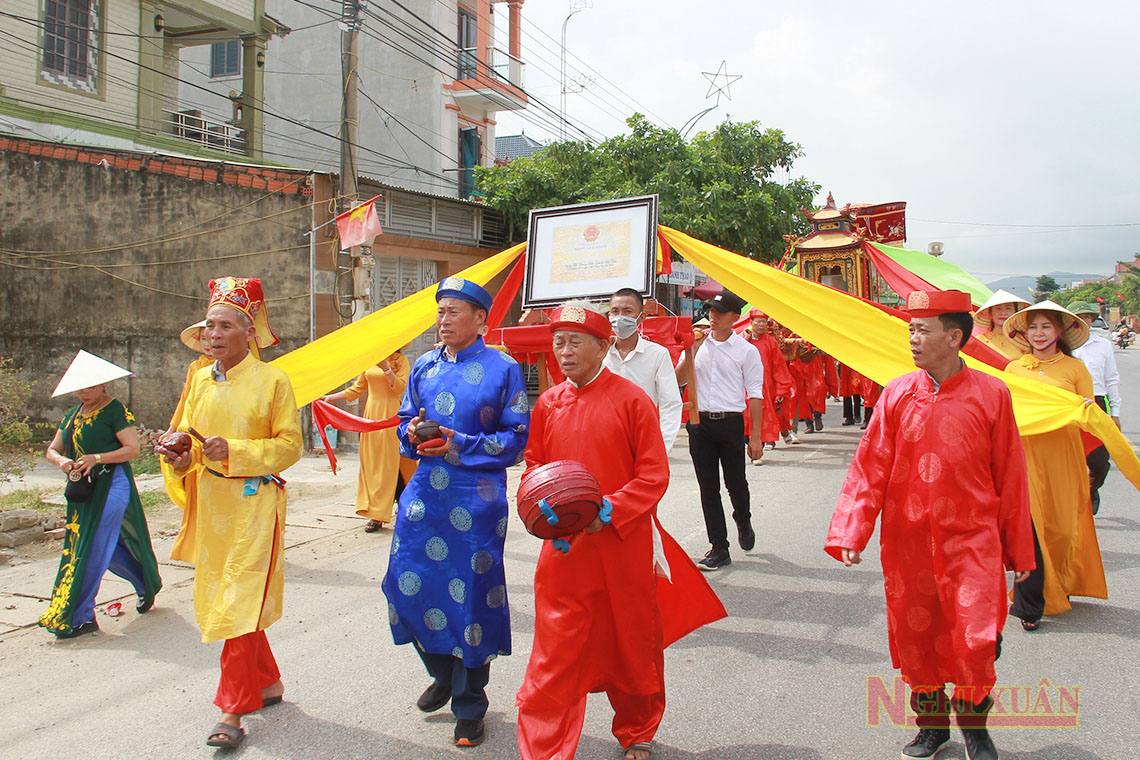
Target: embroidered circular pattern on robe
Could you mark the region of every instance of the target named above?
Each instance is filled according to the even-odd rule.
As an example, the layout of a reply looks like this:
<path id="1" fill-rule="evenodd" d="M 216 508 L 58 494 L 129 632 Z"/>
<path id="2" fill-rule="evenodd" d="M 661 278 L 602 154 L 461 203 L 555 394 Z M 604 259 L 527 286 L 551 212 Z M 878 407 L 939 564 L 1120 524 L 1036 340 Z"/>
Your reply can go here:
<path id="1" fill-rule="evenodd" d="M 456 467 L 461 466 L 460 455 L 458 450 L 453 447 L 448 450 L 443 457 L 444 461 Z"/>
<path id="2" fill-rule="evenodd" d="M 506 590 L 504 585 L 498 585 L 493 587 L 487 592 L 486 599 L 487 606 L 492 609 L 497 609 L 503 607 L 506 601 Z"/>
<path id="3" fill-rule="evenodd" d="M 496 410 L 490 406 L 483 406 L 479 412 L 480 421 L 485 431 L 489 432 L 494 429 L 497 418 Z"/>
<path id="4" fill-rule="evenodd" d="M 464 366 L 462 373 L 464 379 L 469 383 L 473 385 L 477 385 L 483 381 L 485 375 L 485 371 L 483 365 L 477 362 L 473 362 Z"/>
<path id="5" fill-rule="evenodd" d="M 957 591 L 957 601 L 960 607 L 970 607 L 974 605 L 978 602 L 980 595 L 978 588 L 973 584 L 968 582 L 964 582 L 959 587 Z"/>
<path id="6" fill-rule="evenodd" d="M 472 570 L 477 574 L 483 574 L 491 570 L 494 564 L 494 560 L 491 554 L 484 550 L 479 550 L 472 555 L 471 562 Z"/>
<path id="7" fill-rule="evenodd" d="M 932 620 L 931 612 L 923 607 L 911 607 L 907 612 L 907 621 L 908 625 L 913 631 L 920 632 L 926 631 L 930 627 Z"/>
<path id="8" fill-rule="evenodd" d="M 941 419 L 938 424 L 938 433 L 943 442 L 950 447 L 958 447 L 965 441 L 965 435 L 963 427 L 957 418 L 950 416 L 946 416 Z"/>
<path id="9" fill-rule="evenodd" d="M 525 390 L 520 390 L 512 400 L 510 407 L 511 411 L 521 414 L 529 411 L 529 404 L 527 395 Z"/>
<path id="10" fill-rule="evenodd" d="M 419 592 L 422 584 L 419 575 L 411 571 L 406 571 L 399 576 L 398 583 L 398 587 L 405 596 L 413 596 Z"/>
<path id="11" fill-rule="evenodd" d="M 504 352 L 500 351 L 495 352 L 509 365 L 516 365 L 519 363 L 512 356 Z"/>
<path id="12" fill-rule="evenodd" d="M 935 521 L 940 524 L 945 525 L 952 523 L 955 517 L 956 506 L 954 500 L 948 496 L 939 496 L 934 501 L 932 505 L 932 511 Z"/>
<path id="13" fill-rule="evenodd" d="M 436 411 L 441 414 L 446 415 L 451 415 L 455 408 L 455 398 L 449 391 L 442 391 L 436 397 L 433 404 Z"/>
<path id="14" fill-rule="evenodd" d="M 439 363 L 434 364 L 426 371 L 425 376 L 429 378 L 435 378 L 439 374 L 441 367 Z"/>
<path id="15" fill-rule="evenodd" d="M 455 647 L 452 651 L 452 656 L 459 659 L 462 659 L 464 653 L 462 647 Z"/>
<path id="16" fill-rule="evenodd" d="M 925 433 L 925 419 L 917 413 L 914 413 L 905 420 L 902 426 L 902 435 L 904 439 L 910 442 L 916 442 L 922 438 Z"/>
<path id="17" fill-rule="evenodd" d="M 454 528 L 459 531 L 464 532 L 468 531 L 472 525 L 472 519 L 470 514 L 465 508 L 457 507 L 450 512 L 449 517 L 451 523 Z"/>
<path id="18" fill-rule="evenodd" d="M 417 522 L 424 518 L 426 511 L 425 503 L 420 498 L 415 498 L 409 502 L 406 512 L 408 521 Z"/>
<path id="19" fill-rule="evenodd" d="M 890 483 L 895 484 L 905 482 L 909 476 L 910 472 L 910 459 L 904 455 L 900 455 L 896 459 L 890 475 Z"/>
<path id="20" fill-rule="evenodd" d="M 446 542 L 441 538 L 436 536 L 429 539 L 425 544 L 425 552 L 430 559 L 437 561 L 442 561 L 448 556 L 448 547 Z"/>
<path id="21" fill-rule="evenodd" d="M 478 647 L 482 641 L 483 634 L 481 625 L 477 623 L 473 623 L 465 628 L 464 635 L 464 640 L 469 646 Z"/>
<path id="22" fill-rule="evenodd" d="M 434 631 L 439 631 L 444 629 L 447 625 L 447 618 L 445 613 L 441 610 L 437 608 L 429 608 L 424 615 L 424 622 L 427 628 Z"/>
<path id="23" fill-rule="evenodd" d="M 400 543 L 399 536 L 397 535 L 393 535 L 391 546 L 391 555 L 394 556 L 398 551 Z"/>
<path id="24" fill-rule="evenodd" d="M 496 531 L 497 535 L 501 538 L 505 538 L 507 530 L 508 519 L 506 517 L 502 517 L 496 524 Z"/>
<path id="25" fill-rule="evenodd" d="M 979 649 L 989 644 L 993 643 L 985 638 L 985 623 L 979 622 L 971 622 L 966 625 L 965 632 L 965 643 L 971 649 Z"/>
<path id="26" fill-rule="evenodd" d="M 925 569 L 914 575 L 916 586 L 920 593 L 929 596 L 936 596 L 938 592 L 938 586 L 936 577 L 933 570 Z"/>
<path id="27" fill-rule="evenodd" d="M 455 578 L 450 581 L 448 588 L 450 596 L 456 603 L 463 604 L 466 598 L 466 591 L 465 584 L 461 579 Z"/>
<path id="28" fill-rule="evenodd" d="M 906 519 L 911 522 L 916 522 L 920 521 L 925 510 L 924 505 L 920 497 L 916 494 L 912 494 L 907 497 L 904 508 Z"/>
<path id="29" fill-rule="evenodd" d="M 482 500 L 488 502 L 493 502 L 497 500 L 499 495 L 499 486 L 494 480 L 487 478 L 481 478 L 477 484 L 477 493 Z"/>
<path id="30" fill-rule="evenodd" d="M 942 462 L 939 456 L 931 451 L 921 456 L 918 462 L 918 473 L 919 477 L 923 482 L 932 483 L 938 479 L 941 475 L 942 469 Z"/>
<path id="31" fill-rule="evenodd" d="M 450 476 L 445 467 L 440 465 L 433 468 L 429 478 L 431 486 L 436 490 L 443 490 L 447 488 L 450 480 Z"/>
<path id="32" fill-rule="evenodd" d="M 484 451 L 491 456 L 496 456 L 502 453 L 504 447 L 497 439 L 492 437 L 485 440 L 483 444 Z"/>

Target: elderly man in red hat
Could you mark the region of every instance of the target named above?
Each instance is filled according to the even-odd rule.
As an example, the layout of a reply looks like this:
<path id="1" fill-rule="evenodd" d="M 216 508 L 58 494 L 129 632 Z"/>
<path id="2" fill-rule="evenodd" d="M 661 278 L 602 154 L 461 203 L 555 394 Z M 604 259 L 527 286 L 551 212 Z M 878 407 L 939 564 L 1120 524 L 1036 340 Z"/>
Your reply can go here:
<path id="1" fill-rule="evenodd" d="M 196 567 L 194 589 L 195 614 L 204 642 L 223 640 L 221 676 L 215 700 L 223 715 L 206 740 L 209 746 L 233 748 L 245 739 L 241 716 L 281 701 L 284 687 L 264 630 L 282 616 L 286 491 L 279 473 L 298 461 L 303 450 L 300 423 L 291 383 L 283 371 L 261 361 L 249 350 L 252 343 L 262 350 L 279 342 L 269 326 L 261 283 L 259 279 L 226 277 L 210 281 L 211 294 L 201 340 L 209 345 L 212 362 L 193 377 L 178 430 L 203 436 L 185 452 L 161 448 L 177 477 L 195 477 L 198 499 L 194 559 Z"/>
<path id="2" fill-rule="evenodd" d="M 724 608 L 683 551 L 656 521 L 656 506 L 668 487 L 669 467 L 656 407 L 641 388 L 603 367 L 612 336 L 610 320 L 586 306 L 568 305 L 555 311 L 551 323 L 553 350 L 567 380 L 544 393 L 536 403 L 525 458 L 529 470 L 554 461 L 571 460 L 584 464 L 595 476 L 612 511 L 608 523 L 599 518 L 571 539 L 565 554 L 548 541 L 542 548 L 535 576 L 535 638 L 524 682 L 517 696 L 519 749 L 524 760 L 571 760 L 575 754 L 583 724 L 587 693 L 605 691 L 614 710 L 613 733 L 623 747 L 625 760 L 647 760 L 665 706 L 663 648 L 703 624 L 724 617 Z"/>
<path id="3" fill-rule="evenodd" d="M 911 706 L 917 715 L 918 734 L 903 750 L 903 757 L 932 758 L 950 739 L 950 716 L 943 685 L 955 683 L 954 704 L 969 760 L 996 760 L 998 754 L 985 728 L 1007 607 L 1005 570 L 1015 570 L 1015 583 L 1025 579 L 1035 564 L 1025 461 L 1007 387 L 995 377 L 966 367 L 958 353 L 971 335 L 970 297 L 961 291 L 915 291 L 908 298 L 910 345 L 917 371 L 896 378 L 886 385 L 868 428 L 857 448 L 831 522 L 825 551 L 848 566 L 858 563 L 874 528 L 874 520 L 882 512 L 881 559 L 885 582 L 891 660 L 911 687 Z"/>

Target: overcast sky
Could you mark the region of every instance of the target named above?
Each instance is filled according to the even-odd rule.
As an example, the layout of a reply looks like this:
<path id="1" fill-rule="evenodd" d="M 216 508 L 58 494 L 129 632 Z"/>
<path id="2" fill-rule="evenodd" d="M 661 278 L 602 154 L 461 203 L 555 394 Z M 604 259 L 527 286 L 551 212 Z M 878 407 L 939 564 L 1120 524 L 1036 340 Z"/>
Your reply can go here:
<path id="1" fill-rule="evenodd" d="M 728 116 L 781 129 L 806 152 L 794 172 L 822 185 L 818 206 L 831 191 L 838 203 L 907 201 L 908 248 L 924 250 L 931 240 L 944 241 L 946 257 L 988 282 L 1006 275 L 1064 271 L 1108 274 L 1116 261 L 1140 250 L 1140 71 L 1136 29 L 1140 27 L 1140 4 L 1125 2 L 883 2 L 871 0 L 862 3 L 742 1 L 594 0 L 593 6 L 574 15 L 567 26 L 570 78 L 584 74 L 596 80 L 585 92 L 567 95 L 568 117 L 595 134 L 610 136 L 625 131 L 621 118 L 637 109 L 674 128 L 716 101 L 705 99 L 710 85 L 701 72 L 715 72 L 725 59 L 728 73 L 743 77 L 731 84 L 731 99 L 704 117 L 696 128 L 710 128 Z M 527 90 L 557 110 L 559 102 L 559 40 L 568 0 L 529 0 L 523 7 Z M 540 140 L 559 137 L 556 129 L 502 111 L 497 134 L 525 133 Z M 1120 225 L 1061 230 L 1046 225 Z"/>

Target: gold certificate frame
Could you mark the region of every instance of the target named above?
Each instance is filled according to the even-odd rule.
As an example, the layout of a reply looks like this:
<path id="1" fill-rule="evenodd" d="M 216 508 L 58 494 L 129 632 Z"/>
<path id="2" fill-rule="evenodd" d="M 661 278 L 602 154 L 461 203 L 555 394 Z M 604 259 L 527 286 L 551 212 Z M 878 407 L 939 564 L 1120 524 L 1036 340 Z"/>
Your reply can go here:
<path id="1" fill-rule="evenodd" d="M 530 214 L 523 308 L 550 308 L 572 299 L 608 299 L 618 289 L 632 288 L 646 297 L 652 296 L 653 277 L 655 272 L 658 195 L 533 210 Z"/>

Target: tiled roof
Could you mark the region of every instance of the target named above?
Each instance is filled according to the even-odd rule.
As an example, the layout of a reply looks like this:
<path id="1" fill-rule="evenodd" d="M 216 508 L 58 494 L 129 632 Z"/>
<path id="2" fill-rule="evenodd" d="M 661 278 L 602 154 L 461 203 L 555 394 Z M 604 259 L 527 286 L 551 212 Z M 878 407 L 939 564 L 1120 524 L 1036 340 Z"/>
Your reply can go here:
<path id="1" fill-rule="evenodd" d="M 542 149 L 544 145 L 523 134 L 518 135 L 495 136 L 495 155 L 498 160 L 508 160 L 523 157 L 528 157 Z"/>

